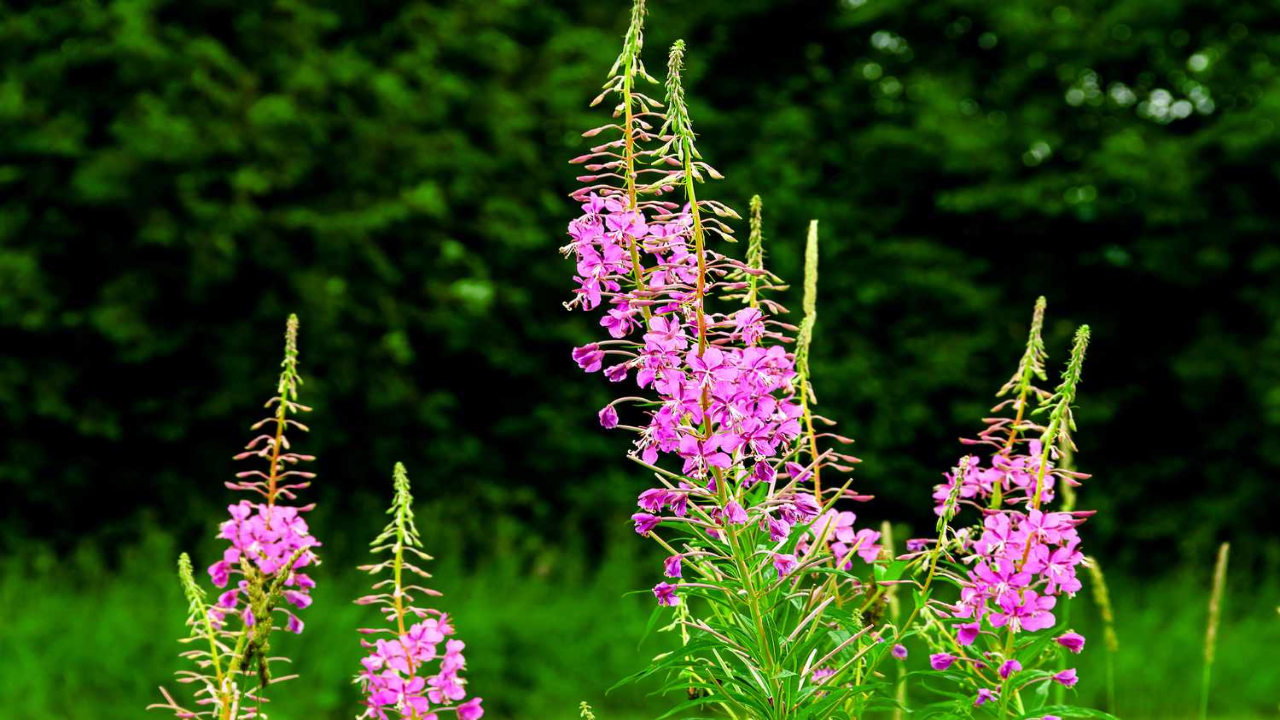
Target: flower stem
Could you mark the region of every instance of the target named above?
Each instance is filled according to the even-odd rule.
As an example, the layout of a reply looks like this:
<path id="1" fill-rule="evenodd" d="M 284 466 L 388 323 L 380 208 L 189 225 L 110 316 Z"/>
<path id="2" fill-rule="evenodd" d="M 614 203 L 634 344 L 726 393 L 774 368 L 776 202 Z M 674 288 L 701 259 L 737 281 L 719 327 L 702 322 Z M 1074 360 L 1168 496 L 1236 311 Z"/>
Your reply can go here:
<path id="1" fill-rule="evenodd" d="M 634 136 L 635 128 L 633 90 L 634 54 L 628 50 L 623 70 L 623 86 L 622 91 L 625 119 L 623 130 L 625 143 L 624 155 L 626 184 L 628 199 L 628 208 L 633 212 L 638 212 L 638 203 L 636 183 L 635 158 L 636 153 Z M 631 237 L 628 245 L 631 258 L 634 281 L 637 290 L 643 292 L 646 288 L 643 275 L 644 271 L 642 266 L 636 239 Z M 651 312 L 648 305 L 642 305 L 641 310 L 646 322 L 651 318 Z"/>

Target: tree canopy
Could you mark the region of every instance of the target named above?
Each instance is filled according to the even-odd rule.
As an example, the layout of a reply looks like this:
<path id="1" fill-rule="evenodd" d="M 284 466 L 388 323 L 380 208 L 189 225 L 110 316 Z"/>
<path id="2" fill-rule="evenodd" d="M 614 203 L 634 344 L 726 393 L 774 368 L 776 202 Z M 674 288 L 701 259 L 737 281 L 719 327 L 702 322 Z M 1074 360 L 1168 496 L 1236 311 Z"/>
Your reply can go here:
<path id="1" fill-rule="evenodd" d="M 418 469 L 424 494 L 452 496 L 483 513 L 510 513 L 549 534 L 564 515 L 619 519 L 636 490 L 619 441 L 595 426 L 606 389 L 578 379 L 568 349 L 589 337 L 582 319 L 562 311 L 571 267 L 560 256 L 576 156 L 607 113 L 587 108 L 614 57 L 626 19 L 625 2 L 190 2 L 87 1 L 10 5 L 0 18 L 0 387 L 4 537 L 66 540 L 88 533 L 124 534 L 145 508 L 191 527 L 183 508 L 218 500 L 249 409 L 271 390 L 284 316 L 302 316 L 302 360 L 323 498 L 381 489 L 382 470 L 397 458 Z M 1263 4 L 1202 0 L 1056 0 L 651 1 L 647 42 L 652 68 L 677 36 L 689 42 L 687 87 L 703 153 L 728 179 L 708 191 L 741 210 L 760 192 L 772 270 L 798 280 L 806 220 L 822 219 L 823 259 L 813 368 L 819 401 L 858 442 L 860 489 L 878 496 L 869 516 L 928 518 L 930 487 L 956 458 L 1018 359 L 1035 296 L 1047 295 L 1050 367 L 1065 359 L 1073 326 L 1088 321 L 1095 335 L 1079 396 L 1079 469 L 1095 474 L 1080 504 L 1101 509 L 1095 537 L 1136 567 L 1151 552 L 1205 551 L 1215 541 L 1266 529 L 1280 415 L 1280 221 L 1274 198 L 1280 162 L 1280 27 Z"/>

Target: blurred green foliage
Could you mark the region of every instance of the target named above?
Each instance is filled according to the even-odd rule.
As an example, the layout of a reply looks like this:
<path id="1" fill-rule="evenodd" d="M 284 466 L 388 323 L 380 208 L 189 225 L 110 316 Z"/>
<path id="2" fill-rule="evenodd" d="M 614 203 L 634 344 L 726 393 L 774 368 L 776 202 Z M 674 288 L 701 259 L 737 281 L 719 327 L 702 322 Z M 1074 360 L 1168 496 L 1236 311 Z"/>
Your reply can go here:
<path id="1" fill-rule="evenodd" d="M 616 54 L 627 3 L 446 2 L 78 0 L 0 4 L 0 492 L 0 543 L 14 547 L 34 538 L 64 555 L 79 542 L 129 547 L 145 520 L 161 524 L 186 547 L 207 534 L 244 429 L 272 388 L 285 313 L 302 315 L 303 400 L 317 407 L 304 448 L 319 455 L 315 526 L 342 567 L 369 535 L 393 460 L 404 460 L 427 495 L 446 501 L 460 562 L 479 568 L 503 551 L 538 563 L 599 561 L 641 484 L 621 457 L 626 442 L 598 430 L 594 414 L 612 388 L 577 373 L 567 350 L 599 334 L 591 319 L 562 312 L 572 268 L 555 253 L 571 215 L 572 158 L 605 114 L 585 108 Z M 771 267 L 798 278 L 804 223 L 821 217 L 824 249 L 814 370 L 822 410 L 858 441 L 860 489 L 878 496 L 862 516 L 927 523 L 930 491 L 1015 365 L 1035 296 L 1049 296 L 1049 352 L 1061 363 L 1074 325 L 1088 321 L 1095 335 L 1080 396 L 1079 468 L 1096 474 L 1080 502 L 1099 509 L 1086 543 L 1113 568 L 1160 575 L 1178 558 L 1208 558 L 1216 541 L 1235 539 L 1241 572 L 1275 572 L 1280 556 L 1270 514 L 1280 414 L 1280 217 L 1273 197 L 1280 168 L 1280 33 L 1268 4 L 1217 0 L 930 0 L 705 0 L 696 4 L 652 0 L 648 44 L 653 59 L 677 36 L 690 42 L 688 85 L 702 152 L 729 178 L 708 191 L 742 209 L 753 192 L 763 193 Z M 590 612 L 630 618 L 610 595 Z"/>

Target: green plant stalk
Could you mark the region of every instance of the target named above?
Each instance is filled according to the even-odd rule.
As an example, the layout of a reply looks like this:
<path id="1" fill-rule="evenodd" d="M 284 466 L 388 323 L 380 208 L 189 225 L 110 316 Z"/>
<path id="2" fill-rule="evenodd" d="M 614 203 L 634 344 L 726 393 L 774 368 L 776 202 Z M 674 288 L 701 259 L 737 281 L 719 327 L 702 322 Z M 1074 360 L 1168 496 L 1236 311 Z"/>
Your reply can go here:
<path id="1" fill-rule="evenodd" d="M 1033 377 L 1044 377 L 1042 366 L 1046 355 L 1043 348 L 1042 331 L 1044 314 L 1047 303 L 1044 296 L 1039 296 L 1034 307 L 1032 322 L 1029 330 L 1027 346 L 1019 365 L 1019 370 L 1014 379 L 997 393 L 998 398 L 1013 389 L 1016 393 L 1016 415 L 1009 428 L 1008 438 L 1001 451 L 1001 455 L 1007 455 L 1013 448 L 1021 431 L 1027 408 L 1027 397 L 1032 387 Z M 991 509 L 999 509 L 1003 501 L 1003 483 L 995 485 L 990 505 Z"/>
<path id="2" fill-rule="evenodd" d="M 203 592 L 195 582 L 189 556 L 185 552 L 180 554 L 178 565 L 180 581 L 189 603 L 189 612 L 194 629 L 198 627 L 203 629 L 203 633 L 209 645 L 210 660 L 215 673 L 216 693 L 216 702 L 222 702 L 224 686 L 224 676 L 221 664 L 221 656 L 216 633 L 209 615 Z"/>
<path id="3" fill-rule="evenodd" d="M 1105 678 L 1108 703 L 1107 711 L 1115 714 L 1117 710 L 1115 687 L 1114 658 L 1119 649 L 1118 640 L 1114 627 L 1114 615 L 1103 571 L 1096 558 L 1091 557 L 1087 559 L 1092 582 L 1092 595 L 1097 606 L 1104 626 L 1104 644 L 1106 651 Z"/>
<path id="4" fill-rule="evenodd" d="M 1012 685 L 1011 680 L 1013 676 L 1011 675 L 1009 679 L 1004 680 L 1001 684 L 999 712 L 998 717 L 1002 719 L 1008 717 L 1008 708 Z M 1008 626 L 1006 642 L 1004 650 L 1004 657 L 1006 660 L 1012 657 L 1014 642 L 1014 634 L 1012 625 Z"/>
<path id="5" fill-rule="evenodd" d="M 772 690 L 775 703 L 780 695 L 777 682 L 777 674 L 778 668 L 768 641 L 769 637 L 764 627 L 763 616 L 759 602 L 759 595 L 751 572 L 747 566 L 736 530 L 730 524 L 726 524 L 726 535 L 730 540 L 735 562 L 746 586 L 748 603 L 758 635 L 761 650 L 767 663 L 766 669 Z"/>
<path id="6" fill-rule="evenodd" d="M 763 270 L 762 243 L 763 239 L 762 200 L 758 194 L 752 197 L 750 201 L 750 224 L 748 264 L 755 270 Z M 748 274 L 747 279 L 748 284 L 747 305 L 752 308 L 759 308 L 758 288 L 760 276 L 753 274 Z"/>
<path id="7" fill-rule="evenodd" d="M 248 627 L 243 627 L 240 632 L 224 681 L 224 685 L 221 689 L 221 720 L 232 720 L 232 699 L 234 694 L 232 688 L 241 671 L 241 665 L 250 635 Z"/>
<path id="8" fill-rule="evenodd" d="M 1063 609 L 1063 619 L 1067 626 L 1070 627 L 1071 605 L 1071 597 L 1062 598 L 1061 606 Z M 1054 704 L 1062 706 L 1065 702 L 1065 692 L 1066 688 L 1060 684 L 1055 684 L 1054 689 Z M 1066 670 L 1067 662 L 1065 655 L 1059 654 L 1057 665 L 1058 671 Z M 1106 656 L 1110 659 L 1110 653 Z"/>
<path id="9" fill-rule="evenodd" d="M 696 192 L 692 170 L 692 148 L 688 137 L 682 137 L 680 141 L 682 145 L 684 186 L 690 206 L 690 212 L 693 222 L 695 249 L 698 265 L 697 290 L 698 305 L 696 310 L 697 322 L 699 357 L 703 355 L 707 347 L 705 312 L 706 274 L 706 261 L 704 232 Z M 708 401 L 705 387 L 704 389 L 704 411 Z"/>
<path id="10" fill-rule="evenodd" d="M 1213 583 L 1209 606 L 1204 653 L 1204 662 L 1201 686 L 1200 719 L 1207 720 L 1210 695 L 1212 667 L 1215 662 L 1217 635 L 1225 589 L 1229 551 L 1229 543 L 1222 543 L 1219 548 L 1214 573 Z"/>
<path id="11" fill-rule="evenodd" d="M 926 597 L 936 572 L 938 559 L 942 551 L 946 534 L 961 483 L 957 482 L 947 503 L 947 507 L 937 525 L 938 539 L 929 559 L 929 568 L 926 578 L 919 592 L 920 599 L 916 604 L 901 628 L 896 629 L 895 643 L 902 637 L 918 616 L 923 605 L 927 601 Z M 872 675 L 886 654 L 881 654 L 867 671 L 867 675 Z M 967 471 L 968 463 L 966 458 L 957 469 L 957 477 L 962 477 Z"/>
<path id="12" fill-rule="evenodd" d="M 624 65 L 624 73 L 622 93 L 625 117 L 624 127 L 625 143 L 624 155 L 626 184 L 628 197 L 628 206 L 631 211 L 638 212 L 638 201 L 636 184 L 633 95 L 634 52 L 629 47 Z M 633 239 L 628 243 L 633 269 L 633 277 L 637 290 L 643 292 L 646 288 L 643 275 L 643 269 L 637 244 Z M 633 19 L 633 24 L 643 21 L 643 4 L 637 2 L 634 12 L 638 17 Z M 651 318 L 651 310 L 645 305 L 640 309 L 646 322 Z M 632 34 L 636 29 L 629 33 L 628 42 L 634 42 Z"/>
<path id="13" fill-rule="evenodd" d="M 693 150 L 690 138 L 682 133 L 680 138 L 683 172 L 683 185 L 690 207 L 698 268 L 696 291 L 697 301 L 696 316 L 698 339 L 698 357 L 702 356 L 707 348 L 705 309 L 706 289 L 706 260 L 705 237 L 696 191 L 692 165 Z M 778 698 L 776 674 L 776 665 L 769 647 L 758 596 L 751 574 L 744 560 L 735 528 L 726 525 L 726 536 L 729 540 L 735 563 L 747 589 L 747 601 L 759 639 L 761 650 L 766 660 L 774 697 Z M 705 419 L 710 403 L 709 391 L 704 386 L 700 402 L 704 418 L 704 439 L 711 430 Z M 717 480 L 717 489 L 723 503 L 727 498 L 727 483 L 719 473 L 714 473 Z"/>
<path id="14" fill-rule="evenodd" d="M 801 403 L 806 435 L 813 464 L 814 498 L 821 505 L 822 499 L 820 469 L 817 462 L 819 455 L 810 404 L 809 359 L 813 330 L 816 323 L 816 302 L 818 271 L 818 220 L 811 220 L 806 241 L 803 309 L 805 313 L 798 339 L 797 357 L 799 368 L 798 386 L 801 396 Z"/>
<path id="15" fill-rule="evenodd" d="M 902 720 L 906 697 L 906 688 L 903 663 L 899 663 L 895 665 L 894 682 L 895 687 L 894 696 L 896 703 L 892 716 L 893 720 Z M 889 560 L 895 556 L 895 545 L 892 524 L 886 520 L 881 523 L 881 541 Z M 896 585 L 887 589 L 888 615 L 891 621 L 896 625 L 901 616 L 901 608 Z"/>
<path id="16" fill-rule="evenodd" d="M 1032 498 L 1032 508 L 1039 511 L 1049 455 L 1058 442 L 1069 442 L 1064 439 L 1069 431 L 1074 429 L 1070 407 L 1075 398 L 1076 387 L 1080 380 L 1082 364 L 1090 335 L 1089 325 L 1083 325 L 1077 330 L 1069 362 L 1054 398 L 1058 401 L 1051 411 L 1048 425 L 1042 437 L 1042 451 L 1036 479 L 1035 492 Z M 1027 551 L 1032 546 L 1028 542 Z M 1023 564 L 1027 560 L 1024 553 Z"/>
<path id="17" fill-rule="evenodd" d="M 406 611 L 403 600 L 403 587 L 404 547 L 407 539 L 405 507 L 399 507 L 396 514 L 396 540 L 394 548 L 393 574 L 394 588 L 394 609 L 399 637 L 403 638 L 407 631 L 405 620 Z M 411 676 L 415 670 L 411 649 L 402 639 L 401 644 L 405 652 L 406 661 Z M 403 465 L 397 463 L 395 471 L 398 476 L 405 471 Z M 419 720 L 419 716 L 415 708 L 411 708 L 411 720 Z"/>
<path id="18" fill-rule="evenodd" d="M 639 205 L 636 198 L 635 145 L 634 128 L 635 116 L 631 108 L 631 60 L 627 59 L 627 76 L 622 82 L 622 101 L 626 108 L 626 150 L 625 154 L 627 181 L 627 206 L 633 211 L 638 211 Z M 631 273 L 635 280 L 637 291 L 644 292 L 644 266 L 640 264 L 640 249 L 632 239 L 627 245 L 631 252 Z M 651 314 L 648 305 L 643 305 L 639 309 L 645 320 L 649 320 Z"/>

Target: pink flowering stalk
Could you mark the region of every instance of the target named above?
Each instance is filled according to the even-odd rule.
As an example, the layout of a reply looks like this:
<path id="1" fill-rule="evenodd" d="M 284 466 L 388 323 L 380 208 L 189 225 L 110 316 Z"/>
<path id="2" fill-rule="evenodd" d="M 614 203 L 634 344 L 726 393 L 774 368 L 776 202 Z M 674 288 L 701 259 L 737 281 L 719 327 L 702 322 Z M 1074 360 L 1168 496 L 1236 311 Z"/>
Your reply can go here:
<path id="1" fill-rule="evenodd" d="M 861 673 L 865 664 L 891 647 L 873 640 L 862 614 L 880 610 L 883 597 L 850 571 L 880 558 L 879 532 L 855 528 L 855 514 L 832 508 L 837 499 L 869 500 L 819 478 L 848 470 L 857 459 L 821 445 L 850 440 L 815 428 L 831 422 L 814 414 L 808 357 L 816 315 L 817 225 L 811 224 L 806 255 L 805 315 L 799 328 L 776 318 L 787 311 L 765 293 L 786 289 L 764 266 L 759 200 L 752 202 L 751 238 L 745 263 L 709 248 L 712 238 L 733 242 L 731 221 L 739 218 L 728 206 L 698 196 L 698 184 L 720 176 L 697 151 L 681 79 L 685 43 L 677 41 L 670 51 L 664 104 L 636 91 L 637 81 L 652 81 L 640 63 L 645 3 L 636 1 L 624 48 L 599 99 L 616 96 L 615 122 L 584 133 L 607 140 L 573 162 L 586 165 L 585 186 L 573 194 L 583 213 L 569 225 L 570 242 L 563 251 L 576 260 L 574 297 L 568 308 L 599 312 L 606 339 L 573 349 L 573 359 L 587 372 L 602 371 L 612 383 L 634 382 L 640 394 L 622 396 L 599 411 L 600 425 L 635 435 L 630 459 L 650 471 L 655 485 L 638 494 L 635 532 L 658 543 L 668 554 L 652 592 L 658 606 L 672 607 L 684 649 L 660 658 L 643 675 L 661 671 L 696 704 L 713 706 L 740 717 L 827 717 L 834 708 L 867 699 L 847 689 L 879 682 Z"/>
<path id="2" fill-rule="evenodd" d="M 280 618 L 289 632 L 302 633 L 303 623 L 295 612 L 309 606 L 314 582 L 302 569 L 320 562 L 313 549 L 321 544 L 311 535 L 302 515 L 314 506 L 293 506 L 297 492 L 309 486 L 314 474 L 296 468 L 314 457 L 293 452 L 287 436 L 288 430 L 308 431 L 294 416 L 311 410 L 297 402 L 299 385 L 297 341 L 298 319 L 292 314 L 287 322 L 285 355 L 276 394 L 266 404 L 273 414 L 251 427 L 260 433 L 235 460 L 258 459 L 265 463 L 262 469 L 242 471 L 226 487 L 255 495 L 227 508 L 231 518 L 221 524 L 218 537 L 229 543 L 221 559 L 208 569 L 214 586 L 225 589 L 211 605 L 192 575 L 190 561 L 184 553 L 180 561 L 180 577 L 189 603 L 191 634 L 186 640 L 197 647 L 182 654 L 194 662 L 198 670 L 179 672 L 179 681 L 195 685 L 195 711 L 179 706 L 166 690 L 161 690 L 166 702 L 151 707 L 173 711 L 177 717 L 229 720 L 259 716 L 267 685 L 294 677 L 271 677 L 271 662 L 282 659 L 269 656 L 271 634 Z"/>
<path id="3" fill-rule="evenodd" d="M 414 520 L 409 479 L 405 467 L 398 462 L 394 469 L 394 499 L 388 513 L 394 517 L 372 544 L 372 552 L 390 554 L 386 560 L 359 568 L 373 575 L 390 574 L 373 586 L 376 593 L 356 600 L 357 605 L 379 605 L 389 628 L 360 629 L 366 636 L 387 635 L 372 641 L 361 640 L 368 653 L 362 661 L 363 670 L 356 678 L 364 696 L 365 710 L 359 717 L 386 720 L 390 716 L 415 720 L 437 720 L 440 713 L 453 713 L 461 720 L 476 720 L 484 715 L 479 696 L 468 699 L 461 673 L 465 666 L 464 643 L 453 637 L 455 630 L 450 618 L 441 611 L 414 607 L 414 595 L 440 596 L 438 592 L 416 584 L 408 572 L 426 580 L 431 576 L 413 563 L 413 558 L 425 561 L 432 558 L 421 550 L 422 545 Z"/>
<path id="4" fill-rule="evenodd" d="M 1005 717 L 1015 709 L 1023 718 L 1048 695 L 1023 691 L 1053 683 L 1070 688 L 1078 681 L 1074 668 L 1057 672 L 1047 669 L 1061 654 L 1082 652 L 1086 638 L 1061 626 L 1054 612 L 1060 598 L 1073 596 L 1081 588 L 1076 569 L 1084 562 L 1078 529 L 1092 511 L 1050 511 L 1057 486 L 1076 485 L 1088 476 L 1057 466 L 1060 446 L 1074 450 L 1072 410 L 1089 336 L 1088 326 L 1080 327 L 1061 383 L 1053 394 L 1035 387 L 1034 380 L 1046 378 L 1041 333 L 1045 303 L 1042 297 L 1036 306 L 1026 351 L 1013 378 L 998 393 L 1011 396 L 992 410 L 1012 414 L 987 419 L 984 431 L 964 444 L 988 449 L 988 456 L 966 455 L 934 493 L 940 534 L 937 541 L 913 541 L 914 551 L 902 559 L 928 572 L 917 599 L 917 613 L 926 623 L 921 633 L 931 648 L 931 666 L 957 685 L 956 695 L 967 699 L 986 716 Z M 936 576 L 959 589 L 955 602 L 928 598 L 930 583 Z M 952 529 L 953 520 L 967 507 L 974 512 L 973 525 Z M 1031 419 L 1037 414 L 1047 415 L 1044 426 Z M 1039 400 L 1039 407 L 1031 412 L 1032 400 Z"/>

